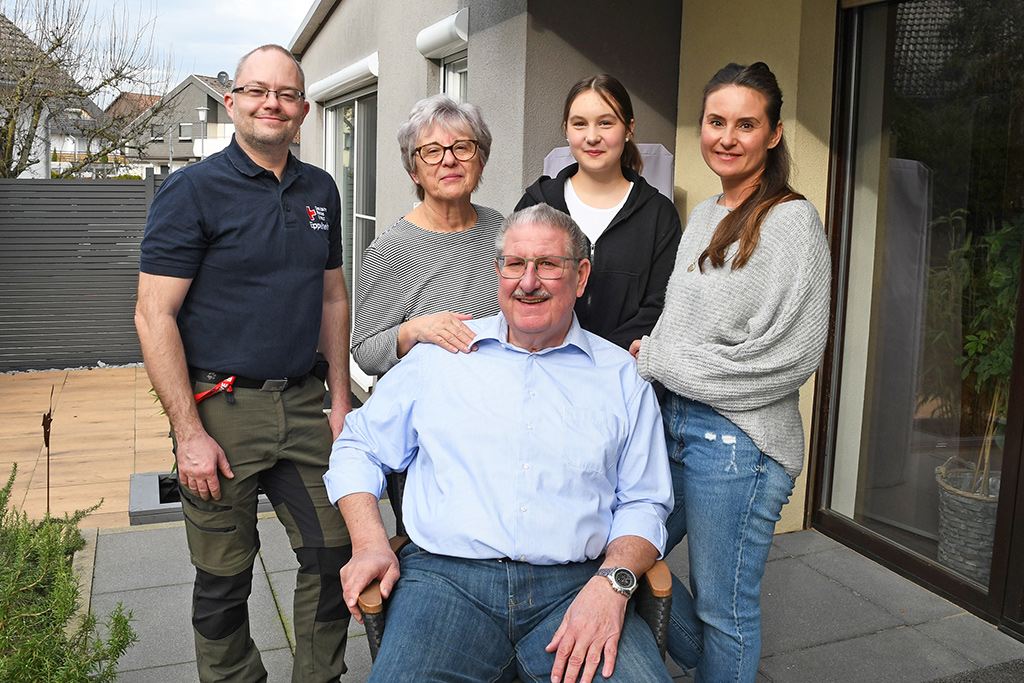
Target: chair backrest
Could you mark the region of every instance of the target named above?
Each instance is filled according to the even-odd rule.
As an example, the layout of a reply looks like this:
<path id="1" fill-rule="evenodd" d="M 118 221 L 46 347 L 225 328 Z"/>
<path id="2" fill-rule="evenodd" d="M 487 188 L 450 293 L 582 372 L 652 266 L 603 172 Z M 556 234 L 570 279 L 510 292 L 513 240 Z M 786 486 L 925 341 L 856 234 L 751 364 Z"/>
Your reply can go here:
<path id="1" fill-rule="evenodd" d="M 394 472 L 386 476 L 387 486 L 387 492 L 390 503 L 395 516 L 396 524 L 396 535 L 401 536 L 407 536 L 402 515 L 402 504 L 406 480 L 406 471 Z"/>
<path id="2" fill-rule="evenodd" d="M 643 178 L 669 199 L 673 201 L 674 183 L 674 157 L 663 145 L 656 143 L 643 143 L 637 145 L 641 153 L 644 163 Z M 552 177 L 564 168 L 575 162 L 568 146 L 561 146 L 553 149 L 544 159 L 543 174 Z"/>

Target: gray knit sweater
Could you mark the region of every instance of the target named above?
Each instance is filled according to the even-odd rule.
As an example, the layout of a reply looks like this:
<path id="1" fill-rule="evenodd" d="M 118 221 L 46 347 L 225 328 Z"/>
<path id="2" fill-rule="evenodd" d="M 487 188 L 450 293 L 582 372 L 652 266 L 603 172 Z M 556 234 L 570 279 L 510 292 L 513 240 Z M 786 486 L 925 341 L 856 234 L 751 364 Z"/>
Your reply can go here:
<path id="1" fill-rule="evenodd" d="M 724 266 L 716 269 L 706 259 L 703 274 L 698 267 L 687 272 L 695 257 L 707 247 L 716 226 L 729 210 L 717 205 L 717 196 L 702 202 L 691 212 L 678 249 L 674 271 L 668 285 L 664 310 L 651 335 L 643 338 L 638 361 L 641 376 L 659 381 L 677 395 L 708 404 L 743 430 L 762 451 L 780 463 L 794 480 L 803 468 L 804 440 L 797 392 L 820 364 L 828 331 L 831 267 L 829 248 L 818 213 L 810 202 L 801 199 L 776 205 L 763 222 L 758 243 L 749 261 L 740 270 L 730 270 L 739 243 L 731 245 Z"/>

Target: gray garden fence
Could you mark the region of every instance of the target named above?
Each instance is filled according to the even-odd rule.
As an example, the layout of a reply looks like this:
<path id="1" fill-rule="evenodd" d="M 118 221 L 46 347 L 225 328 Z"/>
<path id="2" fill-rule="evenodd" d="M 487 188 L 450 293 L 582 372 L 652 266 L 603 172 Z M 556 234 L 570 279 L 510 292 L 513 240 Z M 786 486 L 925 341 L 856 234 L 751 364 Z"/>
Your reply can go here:
<path id="1" fill-rule="evenodd" d="M 150 201 L 159 182 L 152 178 L 136 180 L 0 180 L 0 372 L 132 363 L 142 361 L 133 321 L 140 244 Z"/>

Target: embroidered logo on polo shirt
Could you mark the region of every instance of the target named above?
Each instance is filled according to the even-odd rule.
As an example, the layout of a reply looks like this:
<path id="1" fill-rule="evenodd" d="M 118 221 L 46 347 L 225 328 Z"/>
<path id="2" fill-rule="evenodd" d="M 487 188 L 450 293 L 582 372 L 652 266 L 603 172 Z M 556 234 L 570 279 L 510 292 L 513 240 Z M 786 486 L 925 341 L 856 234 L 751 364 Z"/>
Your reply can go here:
<path id="1" fill-rule="evenodd" d="M 326 218 L 326 207 L 314 206 L 315 207 L 305 206 L 310 220 L 310 228 L 314 230 L 329 230 L 329 224 Z"/>

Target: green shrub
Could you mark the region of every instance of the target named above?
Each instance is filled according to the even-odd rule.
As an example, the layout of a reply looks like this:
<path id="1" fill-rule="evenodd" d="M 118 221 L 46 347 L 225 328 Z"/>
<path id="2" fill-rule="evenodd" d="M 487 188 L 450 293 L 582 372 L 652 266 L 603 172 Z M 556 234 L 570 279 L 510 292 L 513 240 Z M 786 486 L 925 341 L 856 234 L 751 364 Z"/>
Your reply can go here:
<path id="1" fill-rule="evenodd" d="M 75 619 L 79 601 L 79 587 L 72 570 L 72 556 L 84 543 L 78 531 L 78 523 L 98 506 L 59 519 L 48 516 L 36 523 L 9 505 L 17 469 L 16 465 L 6 485 L 0 492 L 0 683 L 28 681 L 67 682 L 104 682 L 116 680 L 115 664 L 137 637 L 130 625 L 131 613 L 125 614 L 119 604 L 103 624 L 104 635 L 100 635 L 95 616 L 90 614 L 83 619 Z"/>

